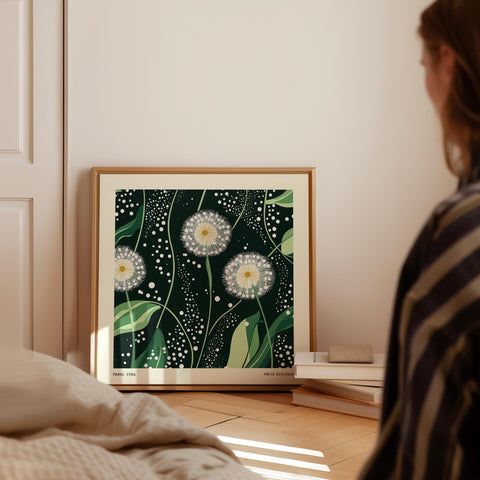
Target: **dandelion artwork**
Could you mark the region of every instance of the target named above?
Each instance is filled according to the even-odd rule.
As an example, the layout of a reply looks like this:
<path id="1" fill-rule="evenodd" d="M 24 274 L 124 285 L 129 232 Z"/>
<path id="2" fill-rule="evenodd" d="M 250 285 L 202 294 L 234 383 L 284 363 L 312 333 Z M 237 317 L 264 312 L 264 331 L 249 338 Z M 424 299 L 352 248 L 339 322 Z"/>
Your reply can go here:
<path id="1" fill-rule="evenodd" d="M 138 286 L 145 278 L 146 274 L 145 265 L 142 257 L 133 251 L 129 247 L 122 246 L 115 248 L 115 269 L 114 278 L 115 290 L 126 292 Z"/>
<path id="2" fill-rule="evenodd" d="M 236 297 L 247 300 L 257 298 L 263 296 L 272 286 L 274 282 L 274 271 L 268 258 L 256 253 L 241 253 L 232 259 L 226 266 L 224 272 L 224 281 L 227 292 Z"/>
<path id="3" fill-rule="evenodd" d="M 111 248 L 113 261 L 114 310 L 112 314 L 113 336 L 113 369 L 292 369 L 294 353 L 294 189 L 172 189 L 124 188 L 115 190 L 115 244 Z"/>

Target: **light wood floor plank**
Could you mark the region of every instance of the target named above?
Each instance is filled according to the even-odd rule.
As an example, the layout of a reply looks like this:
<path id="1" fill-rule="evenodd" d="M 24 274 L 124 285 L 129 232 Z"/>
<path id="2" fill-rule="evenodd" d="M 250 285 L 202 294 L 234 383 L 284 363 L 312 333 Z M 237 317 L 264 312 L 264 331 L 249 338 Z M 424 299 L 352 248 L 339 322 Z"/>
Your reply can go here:
<path id="1" fill-rule="evenodd" d="M 263 461 L 248 459 L 241 462 L 248 467 L 255 467 L 267 470 L 279 471 L 279 472 L 292 474 L 292 478 L 295 479 L 294 475 L 299 475 L 312 477 L 316 479 L 333 480 L 341 480 L 333 477 L 331 472 L 327 465 L 318 463 L 319 464 L 313 465 L 317 468 L 323 468 L 326 470 L 317 470 L 313 468 L 293 466 L 282 463 L 274 463 Z"/>
<path id="2" fill-rule="evenodd" d="M 248 456 L 254 454 L 267 456 L 268 462 L 264 457 L 250 458 L 241 458 L 242 463 L 265 473 L 264 478 L 279 478 L 264 472 L 273 471 L 289 474 L 289 480 L 323 479 L 328 480 L 354 480 L 373 449 L 377 437 L 378 421 L 310 408 L 291 405 L 291 393 L 264 392 L 161 392 L 152 394 L 158 397 L 192 423 L 206 429 L 219 436 L 273 444 L 273 448 L 262 445 L 239 445 L 227 442 L 232 449 Z M 286 447 L 303 448 L 313 451 L 313 455 L 291 451 L 281 451 L 279 446 Z M 293 461 L 308 462 L 305 464 L 287 465 Z M 321 452 L 325 457 L 318 456 Z"/>
<path id="3" fill-rule="evenodd" d="M 291 392 L 238 392 L 238 393 L 231 394 L 239 398 L 245 398 L 250 399 L 257 400 L 274 404 L 279 404 L 290 405 L 292 396 Z"/>
<path id="4" fill-rule="evenodd" d="M 370 452 L 363 453 L 337 463 L 333 466 L 333 470 L 345 473 L 350 474 L 352 479 L 358 474 L 370 456 Z"/>
<path id="5" fill-rule="evenodd" d="M 208 429 L 210 431 L 218 435 L 230 436 L 248 440 L 294 446 L 301 442 L 304 439 L 293 432 L 288 431 L 280 425 L 274 424 L 270 424 L 246 418 L 238 418 L 221 424 L 218 424 Z"/>
<path id="6" fill-rule="evenodd" d="M 289 406 L 282 406 L 279 410 L 272 406 L 272 411 L 265 410 L 269 404 L 264 401 L 265 405 L 259 405 L 260 402 L 256 402 L 249 405 L 228 404 L 226 399 L 222 399 L 222 402 L 218 401 L 211 401 L 198 399 L 200 400 L 192 400 L 184 403 L 183 405 L 210 411 L 220 412 L 229 415 L 246 417 L 261 421 L 268 421 L 268 419 L 277 419 L 279 413 L 280 415 L 285 408 L 292 408 Z"/>
<path id="7" fill-rule="evenodd" d="M 309 448 L 313 446 L 320 447 L 324 449 L 331 448 L 341 445 L 347 441 L 358 439 L 362 438 L 371 434 L 376 434 L 376 428 L 372 426 L 372 427 L 353 424 L 351 425 L 331 421 L 333 422 L 324 422 L 319 426 L 303 429 L 298 433 L 308 440 L 302 446 Z"/>
<path id="8" fill-rule="evenodd" d="M 239 395 L 211 392 L 201 392 L 190 396 L 196 400 L 199 399 L 209 402 L 235 406 L 241 409 L 252 410 L 250 409 L 271 412 L 281 412 L 292 407 L 291 403 L 276 403 L 263 399 L 243 397 Z"/>
<path id="9" fill-rule="evenodd" d="M 239 417 L 232 416 L 223 414 L 194 408 L 184 405 L 177 405 L 174 409 L 180 414 L 185 417 L 188 421 L 197 426 L 204 428 L 210 427 L 220 423 L 228 421 Z"/>
<path id="10" fill-rule="evenodd" d="M 376 434 L 371 434 L 364 437 L 354 439 L 324 450 L 325 457 L 331 465 L 334 465 L 348 459 L 360 454 L 367 454 L 372 451 L 375 445 L 377 436 Z"/>
<path id="11" fill-rule="evenodd" d="M 280 423 L 285 426 L 292 427 L 296 429 L 306 429 L 308 435 L 308 429 L 311 428 L 315 430 L 321 425 L 326 422 L 332 421 L 337 418 L 341 417 L 342 415 L 337 413 L 323 410 L 295 406 L 293 409 L 276 416 L 270 420 L 274 423 Z"/>

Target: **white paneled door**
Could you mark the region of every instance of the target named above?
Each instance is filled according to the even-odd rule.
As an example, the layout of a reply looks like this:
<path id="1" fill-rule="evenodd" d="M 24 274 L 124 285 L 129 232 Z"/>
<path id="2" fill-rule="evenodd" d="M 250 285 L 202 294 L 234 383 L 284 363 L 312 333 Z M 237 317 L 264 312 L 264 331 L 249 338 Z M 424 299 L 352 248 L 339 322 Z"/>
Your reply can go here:
<path id="1" fill-rule="evenodd" d="M 62 357 L 62 275 L 63 167 L 63 10 L 62 0 L 0 0 L 0 307 L 0 346 L 22 346 L 58 357 Z"/>

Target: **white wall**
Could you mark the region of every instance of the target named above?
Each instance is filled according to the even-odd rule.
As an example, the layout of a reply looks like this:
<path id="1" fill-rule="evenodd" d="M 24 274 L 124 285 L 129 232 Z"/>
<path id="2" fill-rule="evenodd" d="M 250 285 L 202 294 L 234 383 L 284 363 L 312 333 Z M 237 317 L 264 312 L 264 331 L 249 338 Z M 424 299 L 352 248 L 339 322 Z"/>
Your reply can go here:
<path id="1" fill-rule="evenodd" d="M 66 344 L 70 359 L 87 368 L 90 326 L 90 237 L 91 207 L 90 166 L 313 166 L 317 168 L 317 287 L 318 349 L 323 349 L 333 342 L 370 342 L 378 352 L 384 350 L 388 334 L 392 302 L 399 267 L 420 226 L 435 204 L 454 189 L 455 182 L 443 166 L 438 125 L 423 88 L 423 73 L 420 66 L 420 43 L 415 34 L 419 13 L 428 1 L 395 2 L 380 0 L 199 0 L 68 0 L 67 140 L 66 279 Z"/>

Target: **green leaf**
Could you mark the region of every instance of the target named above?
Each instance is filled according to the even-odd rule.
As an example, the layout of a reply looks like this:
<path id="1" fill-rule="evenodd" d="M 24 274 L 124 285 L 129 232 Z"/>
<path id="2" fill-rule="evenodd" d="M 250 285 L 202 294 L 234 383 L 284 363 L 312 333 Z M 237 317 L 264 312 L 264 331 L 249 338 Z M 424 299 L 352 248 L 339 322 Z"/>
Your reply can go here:
<path id="1" fill-rule="evenodd" d="M 143 218 L 144 206 L 142 205 L 139 209 L 136 215 L 135 219 L 116 230 L 115 235 L 115 247 L 122 238 L 131 236 L 135 234 L 140 228 L 143 222 Z"/>
<path id="2" fill-rule="evenodd" d="M 260 312 L 258 312 L 253 315 L 241 321 L 235 330 L 231 340 L 229 358 L 227 363 L 227 367 L 232 368 L 240 368 L 255 354 L 259 344 L 258 335 L 258 323 L 260 319 Z"/>
<path id="3" fill-rule="evenodd" d="M 143 353 L 135 360 L 135 365 L 131 368 L 146 368 L 150 367 L 155 368 L 165 368 L 168 354 L 168 350 L 167 350 L 164 336 L 161 330 L 157 328 L 154 333 L 153 337 L 149 344 Z M 158 356 L 158 360 L 154 359 Z"/>
<path id="4" fill-rule="evenodd" d="M 266 200 L 265 204 L 275 204 L 282 207 L 287 208 L 292 208 L 293 206 L 293 190 L 286 190 L 282 193 L 278 197 Z"/>
<path id="5" fill-rule="evenodd" d="M 246 358 L 242 366 L 243 367 L 248 364 L 248 363 L 254 356 L 258 350 L 260 343 L 258 324 L 257 324 L 254 329 L 254 330 L 251 341 L 249 343 L 249 350 Z"/>
<path id="6" fill-rule="evenodd" d="M 245 320 L 242 320 L 235 330 L 233 335 L 231 341 L 229 356 L 228 361 L 226 366 L 229 368 L 241 368 L 248 353 L 248 347 L 249 349 L 247 338 Z"/>
<path id="7" fill-rule="evenodd" d="M 163 307 L 152 302 L 144 301 L 134 301 L 130 303 L 130 309 L 128 302 L 123 303 L 117 306 L 114 311 L 114 336 L 124 333 L 132 332 L 140 330 L 147 326 L 153 314 Z"/>
<path id="8" fill-rule="evenodd" d="M 277 334 L 290 328 L 293 328 L 294 319 L 293 314 L 293 307 L 288 307 L 278 316 L 269 329 L 273 345 L 275 338 Z"/>
<path id="9" fill-rule="evenodd" d="M 281 250 L 282 254 L 291 258 L 293 258 L 294 247 L 293 238 L 293 228 L 291 228 L 284 234 L 281 243 Z"/>
<path id="10" fill-rule="evenodd" d="M 278 316 L 269 328 L 270 338 L 271 344 L 274 345 L 276 335 L 281 332 L 293 327 L 294 318 L 293 315 L 293 307 L 289 307 Z M 270 348 L 267 335 L 264 336 L 262 343 L 255 356 L 246 366 L 248 368 L 270 368 Z"/>

